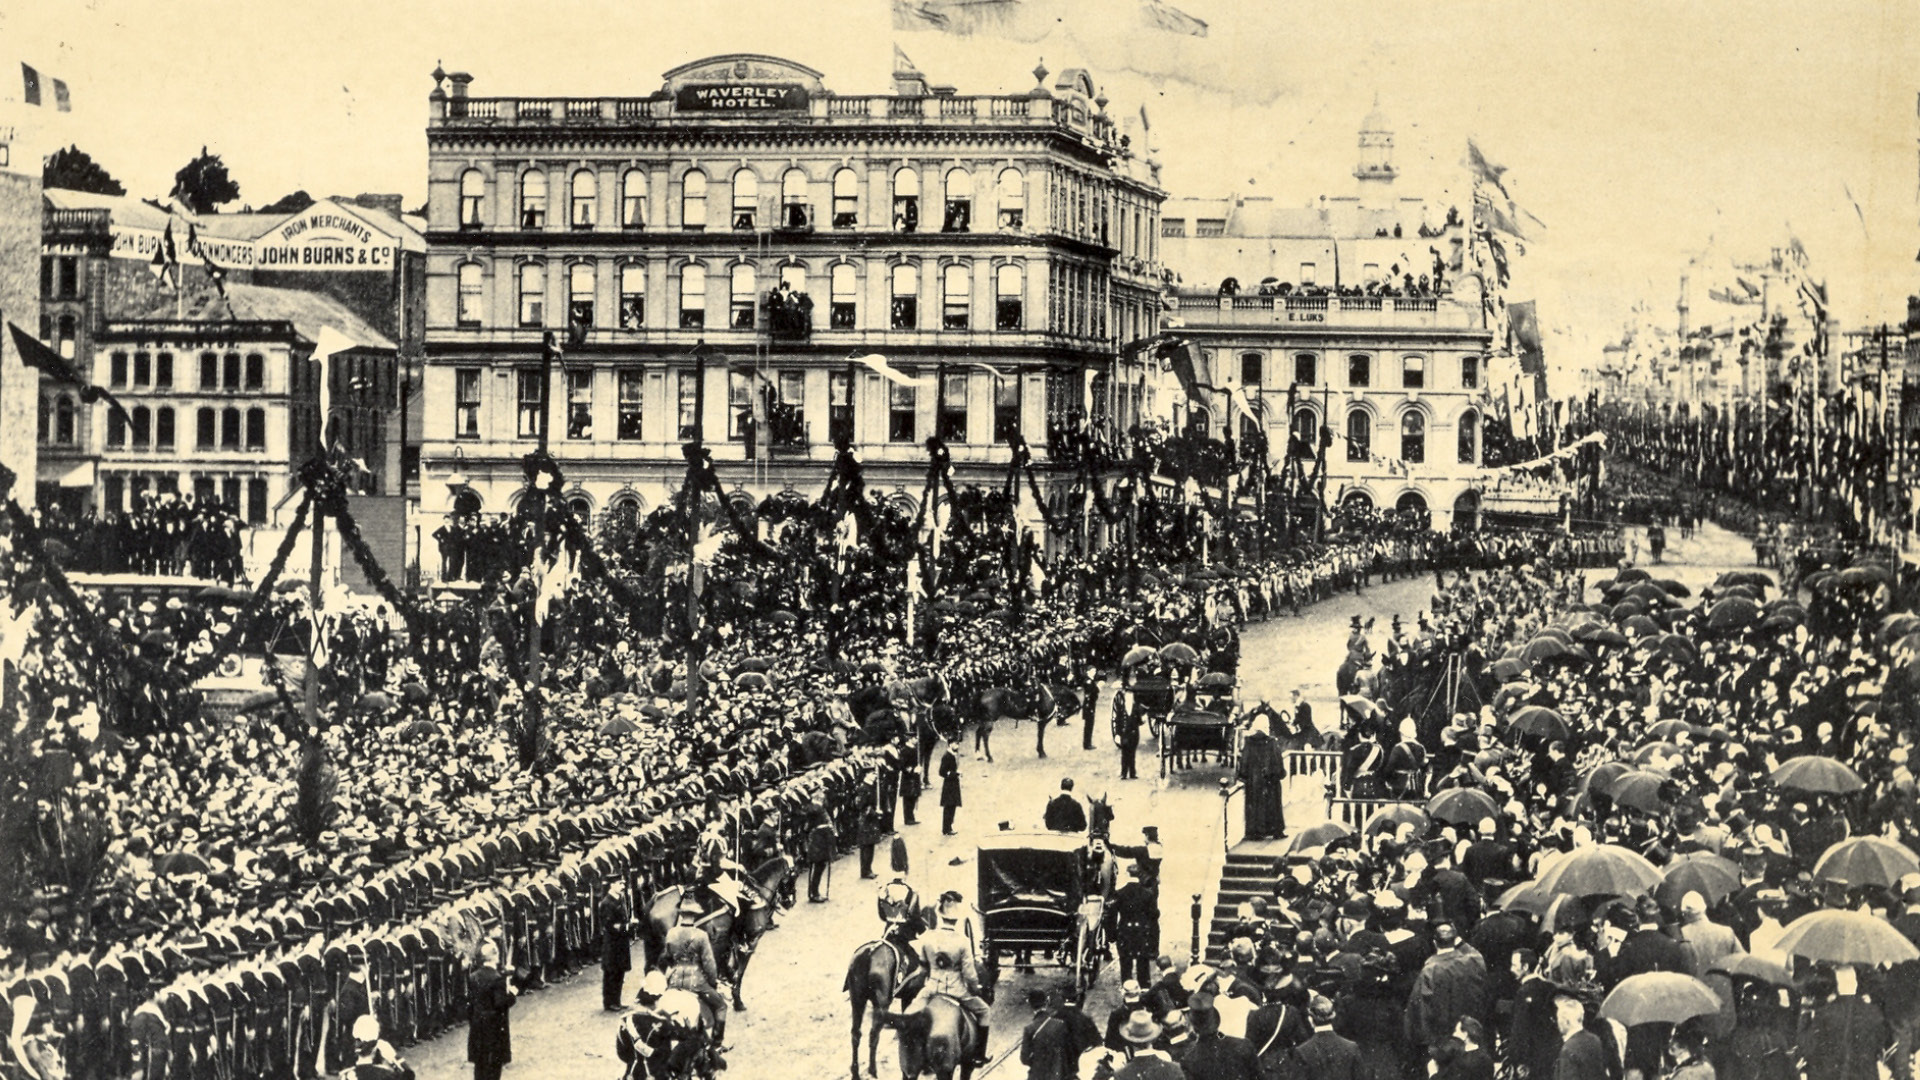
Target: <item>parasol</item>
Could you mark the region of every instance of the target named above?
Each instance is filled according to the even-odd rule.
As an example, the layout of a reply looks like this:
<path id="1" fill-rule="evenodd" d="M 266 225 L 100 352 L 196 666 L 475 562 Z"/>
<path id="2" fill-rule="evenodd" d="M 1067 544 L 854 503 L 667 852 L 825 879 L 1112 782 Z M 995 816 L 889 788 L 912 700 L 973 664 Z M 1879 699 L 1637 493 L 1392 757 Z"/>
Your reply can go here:
<path id="1" fill-rule="evenodd" d="M 639 730 L 638 726 L 624 717 L 615 716 L 601 725 L 599 729 L 599 734 L 613 736 L 630 734 Z"/>
<path id="2" fill-rule="evenodd" d="M 1666 811 L 1668 802 L 1662 795 L 1662 787 L 1670 782 L 1668 777 L 1648 771 L 1634 771 L 1621 776 L 1613 782 L 1608 793 L 1616 804 L 1656 815 Z"/>
<path id="3" fill-rule="evenodd" d="M 1846 794 L 1862 790 L 1866 785 L 1850 767 L 1834 759 L 1817 755 L 1804 755 L 1790 759 L 1772 771 L 1769 777 L 1774 786 L 1816 793 Z"/>
<path id="4" fill-rule="evenodd" d="M 1586 778 L 1585 790 L 1590 793 L 1611 796 L 1614 784 L 1622 777 L 1635 771 L 1629 763 L 1616 760 L 1603 763 L 1595 768 Z"/>
<path id="5" fill-rule="evenodd" d="M 1203 676 L 1198 682 L 1199 686 L 1205 688 L 1226 688 L 1233 686 L 1234 680 L 1232 676 L 1222 672 L 1214 672 Z"/>
<path id="6" fill-rule="evenodd" d="M 1175 642 L 1160 648 L 1159 657 L 1165 662 L 1179 664 L 1197 664 L 1200 659 L 1199 655 L 1193 647 L 1183 642 Z"/>
<path id="7" fill-rule="evenodd" d="M 1651 637 L 1661 635 L 1664 631 L 1660 624 L 1650 617 L 1644 614 L 1634 614 L 1624 620 L 1621 626 L 1622 631 L 1631 637 Z"/>
<path id="8" fill-rule="evenodd" d="M 1752 625 L 1760 620 L 1760 608 L 1754 601 L 1743 596 L 1728 596 L 1715 604 L 1708 614 L 1707 624 L 1710 629 L 1720 632 L 1736 631 Z"/>
<path id="9" fill-rule="evenodd" d="M 1155 658 L 1157 654 L 1152 647 L 1144 645 L 1137 645 L 1127 651 L 1122 660 L 1122 666 L 1129 667 L 1137 666 Z"/>
<path id="10" fill-rule="evenodd" d="M 1602 1017 L 1629 1027 L 1652 1023 L 1678 1024 L 1697 1016 L 1718 1014 L 1722 1006 L 1718 997 L 1710 986 L 1693 976 L 1677 972 L 1655 971 L 1630 976 L 1619 983 L 1603 1002 L 1599 1010 Z"/>

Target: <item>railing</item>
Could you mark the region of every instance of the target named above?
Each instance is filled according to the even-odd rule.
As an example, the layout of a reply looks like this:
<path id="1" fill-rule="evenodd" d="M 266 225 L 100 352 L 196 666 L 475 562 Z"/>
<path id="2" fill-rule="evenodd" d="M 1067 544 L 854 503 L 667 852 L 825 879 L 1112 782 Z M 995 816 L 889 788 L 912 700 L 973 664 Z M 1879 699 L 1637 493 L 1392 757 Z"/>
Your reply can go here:
<path id="1" fill-rule="evenodd" d="M 872 114 L 871 101 L 875 99 L 867 97 L 837 97 L 827 98 L 827 115 L 834 118 L 867 117 Z"/>
<path id="2" fill-rule="evenodd" d="M 1274 296 L 1238 296 L 1232 298 L 1231 307 L 1236 310 L 1271 310 L 1274 306 Z"/>
<path id="3" fill-rule="evenodd" d="M 652 118 L 652 102 L 644 99 L 614 99 L 614 115 L 617 120 L 628 121 Z"/>
<path id="4" fill-rule="evenodd" d="M 107 209 L 91 209 L 49 209 L 45 211 L 44 227 L 47 232 L 75 232 L 106 233 L 111 229 L 111 211 Z"/>
<path id="5" fill-rule="evenodd" d="M 1378 297 L 1361 296 L 1357 297 L 1345 296 L 1339 298 L 1341 310 L 1378 311 L 1382 310 L 1382 299 Z"/>
<path id="6" fill-rule="evenodd" d="M 1316 777 L 1326 783 L 1337 783 L 1341 766 L 1342 754 L 1337 751 L 1290 750 L 1282 753 L 1288 777 Z"/>
<path id="7" fill-rule="evenodd" d="M 1393 298 L 1393 309 L 1398 311 L 1434 312 L 1438 310 L 1438 297 L 1406 297 L 1404 298 Z"/>
<path id="8" fill-rule="evenodd" d="M 563 104 L 563 115 L 568 119 L 574 119 L 597 118 L 603 115 L 601 99 L 568 99 Z"/>
<path id="9" fill-rule="evenodd" d="M 939 102 L 938 115 L 942 117 L 973 117 L 977 115 L 977 99 L 970 97 L 942 97 L 934 99 Z"/>
<path id="10" fill-rule="evenodd" d="M 892 97 L 888 99 L 888 117 L 921 117 L 925 115 L 924 106 L 925 98 Z"/>
<path id="11" fill-rule="evenodd" d="M 1325 296 L 1286 296 L 1285 301 L 1286 309 L 1290 311 L 1327 311 L 1329 298 Z"/>
<path id="12" fill-rule="evenodd" d="M 551 120 L 556 118 L 559 103 L 552 99 L 521 99 L 517 102 L 516 115 L 519 119 L 534 119 Z"/>

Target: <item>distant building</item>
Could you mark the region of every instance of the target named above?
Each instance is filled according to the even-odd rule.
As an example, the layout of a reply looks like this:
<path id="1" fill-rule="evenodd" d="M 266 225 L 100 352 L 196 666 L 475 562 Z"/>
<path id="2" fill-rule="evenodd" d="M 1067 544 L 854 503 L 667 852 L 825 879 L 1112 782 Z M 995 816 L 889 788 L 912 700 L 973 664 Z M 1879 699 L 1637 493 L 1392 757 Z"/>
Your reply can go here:
<path id="1" fill-rule="evenodd" d="M 1201 348 L 1211 385 L 1245 390 L 1276 462 L 1291 449 L 1311 474 L 1323 424 L 1333 441 L 1327 451 L 1325 497 L 1329 507 L 1348 503 L 1429 510 L 1436 528 L 1475 523 L 1488 493 L 1481 467 L 1484 431 L 1490 409 L 1488 358 L 1490 341 L 1477 278 L 1455 279 L 1467 238 L 1460 211 L 1393 194 L 1392 131 L 1377 106 L 1361 126 L 1355 195 L 1324 197 L 1305 207 L 1279 207 L 1270 198 L 1170 199 L 1162 214 L 1163 257 L 1179 279 L 1167 332 Z M 1212 433 L 1225 434 L 1230 407 L 1224 393 L 1199 403 Z"/>
<path id="2" fill-rule="evenodd" d="M 471 97 L 468 74 L 440 75 L 430 101 L 427 362 L 422 504 L 429 511 L 510 512 L 524 488 L 521 460 L 537 443 L 543 394 L 552 395 L 552 450 L 567 476 L 567 502 L 581 515 L 648 511 L 666 502 L 684 475 L 681 443 L 703 437 L 725 487 L 755 501 L 789 487 L 817 495 L 839 438 L 860 452 L 868 485 L 910 502 L 921 493 L 929 435 L 949 443 L 960 485 L 1003 479 L 1011 434 L 1023 436 L 1046 475 L 1052 435 L 1087 412 L 1125 428 L 1145 411 L 1139 364 L 1118 347 L 1156 334 L 1160 317 L 1158 166 L 1123 138 L 1087 72 L 1074 69 L 1016 96 L 965 96 L 901 69 L 888 95 L 839 95 L 818 72 L 776 56 L 713 56 L 668 71 L 657 91 L 629 97 Z M 540 384 L 541 341 L 550 331 L 575 338 L 548 388 Z M 878 353 L 921 386 L 892 382 L 848 357 Z"/>
<path id="3" fill-rule="evenodd" d="M 41 189 L 37 155 L 14 152 L 12 129 L 0 125 L 0 316 L 31 333 L 39 322 L 40 296 L 36 278 L 42 226 Z M 39 373 L 23 365 L 11 338 L 0 321 L 0 462 L 17 476 L 12 490 L 5 493 L 26 505 L 32 500 L 38 467 L 38 452 L 33 425 Z M 33 172 L 13 171 L 7 164 L 15 155 Z"/>

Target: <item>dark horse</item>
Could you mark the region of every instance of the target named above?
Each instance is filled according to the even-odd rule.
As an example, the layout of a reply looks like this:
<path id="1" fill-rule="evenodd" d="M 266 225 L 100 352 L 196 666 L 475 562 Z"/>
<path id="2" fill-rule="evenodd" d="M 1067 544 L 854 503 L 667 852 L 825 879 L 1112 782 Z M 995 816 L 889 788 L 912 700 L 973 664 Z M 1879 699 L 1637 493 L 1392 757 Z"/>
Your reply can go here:
<path id="1" fill-rule="evenodd" d="M 745 1010 L 741 988 L 746 968 L 760 937 L 770 926 L 780 889 L 793 870 L 793 860 L 785 855 L 779 855 L 751 871 L 748 887 L 759 891 L 761 902 L 748 910 L 743 920 L 737 920 L 728 908 L 721 906 L 703 916 L 697 923 L 709 937 L 721 977 L 732 984 L 732 1005 L 735 1010 Z M 658 962 L 667 932 L 675 923 L 677 908 L 685 887 L 671 886 L 656 894 L 647 905 L 646 933 L 647 957 L 650 965 Z"/>
<path id="2" fill-rule="evenodd" d="M 899 1055 L 903 1080 L 917 1080 L 924 1072 L 931 1072 L 937 1080 L 970 1080 L 973 1073 L 970 1051 L 976 1039 L 976 1024 L 955 999 L 943 994 L 933 994 L 922 1009 L 911 1013 L 890 1015 L 888 1019 L 898 1027 Z"/>
<path id="3" fill-rule="evenodd" d="M 852 1059 L 851 1074 L 855 1080 L 859 1079 L 860 1045 L 863 1022 L 869 1007 L 874 1015 L 868 1038 L 868 1076 L 876 1075 L 875 1057 L 883 1021 L 902 989 L 902 974 L 907 962 L 899 953 L 900 946 L 890 941 L 880 940 L 866 943 L 857 949 L 850 963 L 843 988 L 848 995 L 852 1013 L 851 1034 Z"/>

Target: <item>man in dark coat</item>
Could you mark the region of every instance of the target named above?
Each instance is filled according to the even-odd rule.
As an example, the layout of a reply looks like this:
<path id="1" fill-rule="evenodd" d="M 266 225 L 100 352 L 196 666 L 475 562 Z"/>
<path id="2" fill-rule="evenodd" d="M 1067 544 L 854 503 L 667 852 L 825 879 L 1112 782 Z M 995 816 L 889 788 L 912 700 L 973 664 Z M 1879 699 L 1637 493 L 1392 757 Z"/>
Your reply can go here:
<path id="1" fill-rule="evenodd" d="M 957 755 L 953 744 L 949 741 L 939 761 L 938 772 L 941 778 L 940 804 L 942 808 L 942 835 L 956 835 L 953 826 L 957 810 L 962 804 L 960 775 Z"/>
<path id="2" fill-rule="evenodd" d="M 923 778 L 919 762 L 912 755 L 912 747 L 908 738 L 903 737 L 900 743 L 905 758 L 903 760 L 904 768 L 899 781 L 901 808 L 905 826 L 917 825 L 917 804 L 923 790 Z"/>
<path id="3" fill-rule="evenodd" d="M 831 818 L 823 807 L 816 805 L 813 811 L 814 822 L 805 839 L 803 852 L 809 873 L 809 902 L 818 903 L 826 902 L 827 897 L 822 892 L 823 879 L 836 853 L 837 837 Z"/>
<path id="4" fill-rule="evenodd" d="M 1857 993 L 1856 974 L 1850 966 L 1835 969 L 1836 994 L 1830 1001 L 1816 1008 L 1802 1027 L 1798 1047 L 1806 1064 L 1805 1073 L 1807 1080 L 1875 1080 L 1880 1056 L 1892 1042 L 1891 1032 L 1879 1007 Z"/>
<path id="5" fill-rule="evenodd" d="M 1238 764 L 1238 777 L 1244 785 L 1244 819 L 1245 837 L 1249 840 L 1279 839 L 1285 831 L 1282 791 L 1284 760 L 1279 744 L 1268 731 L 1256 728 L 1245 740 Z"/>
<path id="6" fill-rule="evenodd" d="M 1622 943 L 1611 962 L 1603 962 L 1600 973 L 1608 991 L 1630 976 L 1652 972 L 1672 972 L 1687 973 L 1689 969 L 1689 955 L 1684 944 L 1666 933 L 1660 924 L 1661 914 L 1657 901 L 1648 896 L 1641 898 L 1638 907 L 1639 925 Z"/>
<path id="7" fill-rule="evenodd" d="M 1263 1076 L 1279 1077 L 1293 1049 L 1312 1037 L 1313 1029 L 1295 995 L 1269 991 L 1266 1002 L 1247 1017 L 1246 1038 L 1254 1049 L 1263 1071 Z"/>
<path id="8" fill-rule="evenodd" d="M 1054 832 L 1086 832 L 1088 824 L 1085 808 L 1073 792 L 1074 784 L 1071 778 L 1061 780 L 1061 791 L 1047 803 L 1044 812 L 1044 823 L 1046 830 Z"/>
<path id="9" fill-rule="evenodd" d="M 1057 1008 L 1044 990 L 1035 989 L 1028 991 L 1028 1004 L 1034 1017 L 1022 1032 L 1020 1062 L 1028 1067 L 1028 1080 L 1066 1080 L 1071 1062 L 1075 1055 L 1072 1032 L 1068 1024 L 1057 1015 Z"/>
<path id="10" fill-rule="evenodd" d="M 474 1066 L 475 1080 L 499 1080 L 504 1066 L 512 1061 L 509 1013 L 517 993 L 498 966 L 499 956 L 497 947 L 490 940 L 481 946 L 479 965 L 470 976 L 468 1059 Z"/>
<path id="11" fill-rule="evenodd" d="M 1405 1016 L 1407 1036 L 1413 1044 L 1429 1051 L 1440 1042 L 1451 1037 L 1459 1020 L 1467 1016 L 1483 1022 L 1488 1010 L 1488 977 L 1484 959 L 1477 954 L 1460 949 L 1455 925 L 1440 922 L 1433 929 L 1436 951 L 1420 970 L 1408 998 Z"/>
<path id="12" fill-rule="evenodd" d="M 1311 1000 L 1309 1013 L 1314 1033 L 1291 1052 L 1288 1065 L 1280 1074 L 1298 1080 L 1358 1080 L 1362 1068 L 1358 1045 L 1334 1032 L 1335 1011 L 1333 1001 L 1316 994 Z"/>
<path id="13" fill-rule="evenodd" d="M 1609 1080 L 1608 1045 L 1586 1025 L 1586 1006 L 1576 995 L 1562 994 L 1555 998 L 1555 1019 L 1562 1043 L 1555 1065 L 1553 1080 Z"/>
<path id="14" fill-rule="evenodd" d="M 1197 995 L 1189 1006 L 1188 1021 L 1196 1037 L 1179 1060 L 1188 1080 L 1261 1080 L 1261 1070 L 1255 1048 L 1248 1040 L 1223 1034 L 1220 1029 L 1220 1016 L 1207 995 Z"/>
<path id="15" fill-rule="evenodd" d="M 621 1011 L 624 980 L 631 967 L 631 947 L 632 941 L 626 889 L 623 883 L 614 881 L 598 907 L 597 916 L 601 934 L 603 983 L 602 987 L 603 1007 L 606 1011 Z"/>
<path id="16" fill-rule="evenodd" d="M 1124 707 L 1122 693 L 1116 692 L 1114 700 L 1115 718 L 1118 729 L 1118 740 L 1120 756 L 1120 779 L 1137 779 L 1137 753 L 1141 740 L 1140 731 L 1145 719 L 1137 708 Z"/>
<path id="17" fill-rule="evenodd" d="M 1137 879 L 1130 881 L 1118 891 L 1108 909 L 1112 922 L 1110 934 L 1120 958 L 1120 976 L 1123 981 L 1131 980 L 1143 987 L 1152 984 L 1151 963 L 1159 944 L 1159 898 L 1155 887 Z"/>

